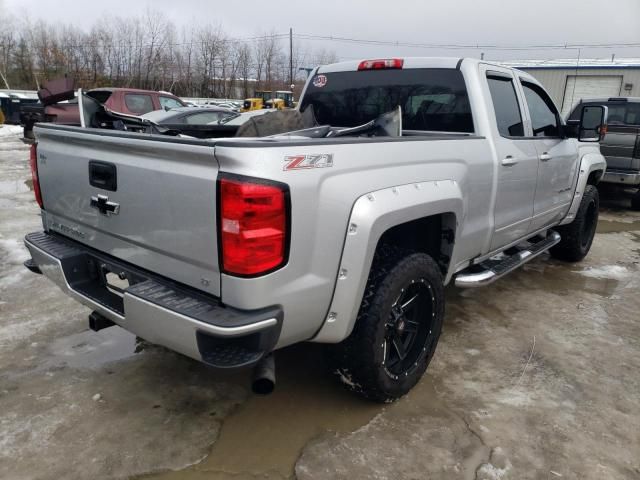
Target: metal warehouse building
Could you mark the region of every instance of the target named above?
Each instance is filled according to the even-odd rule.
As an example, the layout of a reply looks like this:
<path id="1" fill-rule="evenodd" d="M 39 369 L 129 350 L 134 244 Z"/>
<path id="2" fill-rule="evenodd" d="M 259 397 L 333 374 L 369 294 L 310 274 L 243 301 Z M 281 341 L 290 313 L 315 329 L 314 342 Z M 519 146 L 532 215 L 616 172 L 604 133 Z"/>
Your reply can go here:
<path id="1" fill-rule="evenodd" d="M 640 58 L 580 59 L 536 60 L 501 62 L 505 65 L 523 70 L 531 74 L 544 85 L 556 104 L 561 109 L 563 116 L 569 113 L 571 109 L 581 98 L 596 97 L 636 96 L 640 98 Z"/>

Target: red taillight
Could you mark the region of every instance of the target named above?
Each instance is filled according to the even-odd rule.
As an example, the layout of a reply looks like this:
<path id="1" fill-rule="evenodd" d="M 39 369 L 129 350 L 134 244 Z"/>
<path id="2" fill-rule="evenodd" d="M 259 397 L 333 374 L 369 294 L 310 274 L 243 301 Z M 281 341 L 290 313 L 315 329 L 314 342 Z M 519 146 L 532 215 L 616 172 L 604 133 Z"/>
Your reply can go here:
<path id="1" fill-rule="evenodd" d="M 219 191 L 219 227 L 221 231 L 221 250 L 222 268 L 225 273 L 243 276 L 253 276 L 271 271 L 281 266 L 286 261 L 287 229 L 287 194 L 285 188 L 271 183 L 261 183 L 240 179 L 221 178 L 218 185 Z"/>
<path id="2" fill-rule="evenodd" d="M 361 62 L 358 67 L 358 71 L 367 70 L 394 69 L 403 69 L 403 59 L 394 58 L 392 59 L 385 59 L 365 60 Z"/>
<path id="3" fill-rule="evenodd" d="M 34 193 L 36 201 L 41 209 L 43 205 L 38 175 L 37 158 L 37 144 L 33 143 L 30 148 L 30 166 L 32 178 L 33 186 Z"/>

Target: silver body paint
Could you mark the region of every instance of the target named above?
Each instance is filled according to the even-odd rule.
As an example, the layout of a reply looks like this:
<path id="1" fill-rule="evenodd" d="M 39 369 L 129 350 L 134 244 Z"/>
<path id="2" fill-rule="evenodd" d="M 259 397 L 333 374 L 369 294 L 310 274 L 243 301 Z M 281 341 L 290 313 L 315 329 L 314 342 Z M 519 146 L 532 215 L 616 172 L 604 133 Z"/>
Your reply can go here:
<path id="1" fill-rule="evenodd" d="M 378 240 L 390 227 L 427 216 L 445 214 L 452 218 L 455 237 L 445 283 L 457 272 L 538 232 L 572 220 L 591 172 L 604 172 L 606 165 L 596 143 L 583 147 L 574 139 L 563 139 L 540 148 L 563 150 L 557 162 L 536 160 L 519 181 L 533 183 L 533 188 L 544 192 L 544 197 L 523 204 L 518 198 L 519 183 L 509 178 L 516 170 L 500 164 L 506 149 L 517 156 L 522 149 L 515 140 L 505 146 L 499 135 L 484 71 L 498 69 L 536 84 L 535 79 L 525 73 L 466 58 L 459 66 L 467 84 L 475 129 L 475 135 L 437 135 L 432 137 L 305 139 L 296 138 L 189 140 L 50 125 L 36 128 L 39 156 L 38 165 L 44 203 L 43 227 L 139 267 L 219 298 L 225 304 L 245 311 L 277 305 L 285 312 L 277 348 L 301 341 L 339 342 L 349 335 L 355 321 Z M 222 172 L 274 180 L 288 184 L 291 198 L 290 254 L 286 266 L 259 278 L 239 278 L 219 272 L 216 215 L 216 177 Z M 88 160 L 106 161 L 118 166 L 118 191 L 107 193 L 110 201 L 119 203 L 118 215 L 102 215 L 89 205 L 91 197 L 103 192 L 87 182 Z M 458 59 L 441 58 L 405 59 L 404 68 L 457 68 Z M 323 156 L 323 168 L 284 169 L 292 156 Z M 358 61 L 320 67 L 316 73 L 357 70 Z M 156 336 L 152 324 L 135 321 L 137 335 Z M 192 353 L 182 328 L 176 350 Z M 143 305 L 127 301 L 137 316 L 148 314 Z M 162 335 L 171 336 L 171 319 L 164 319 Z M 532 130 L 528 112 L 523 106 L 525 132 Z M 525 213 L 515 215 L 505 207 L 505 194 L 512 207 Z M 504 218 L 514 218 L 513 222 L 499 229 L 494 226 Z"/>

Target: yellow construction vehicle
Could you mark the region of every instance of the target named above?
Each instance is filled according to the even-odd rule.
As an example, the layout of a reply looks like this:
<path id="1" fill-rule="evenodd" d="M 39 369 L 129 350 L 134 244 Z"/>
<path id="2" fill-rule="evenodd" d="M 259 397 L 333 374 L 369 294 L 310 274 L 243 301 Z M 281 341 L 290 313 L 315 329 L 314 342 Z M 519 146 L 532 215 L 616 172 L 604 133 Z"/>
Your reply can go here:
<path id="1" fill-rule="evenodd" d="M 256 91 L 255 97 L 245 99 L 241 112 L 245 112 L 255 110 L 259 110 L 264 108 L 281 110 L 285 108 L 293 108 L 293 92 L 289 91 L 278 91 L 274 92 L 270 91 Z"/>
<path id="2" fill-rule="evenodd" d="M 282 108 L 294 108 L 293 93 L 292 91 L 277 91 L 276 90 L 275 95 L 276 100 L 280 100 L 284 103 Z"/>
<path id="3" fill-rule="evenodd" d="M 263 103 L 261 98 L 248 98 L 243 101 L 243 106 L 240 110 L 240 112 L 246 112 L 255 110 L 259 110 L 263 108 Z"/>

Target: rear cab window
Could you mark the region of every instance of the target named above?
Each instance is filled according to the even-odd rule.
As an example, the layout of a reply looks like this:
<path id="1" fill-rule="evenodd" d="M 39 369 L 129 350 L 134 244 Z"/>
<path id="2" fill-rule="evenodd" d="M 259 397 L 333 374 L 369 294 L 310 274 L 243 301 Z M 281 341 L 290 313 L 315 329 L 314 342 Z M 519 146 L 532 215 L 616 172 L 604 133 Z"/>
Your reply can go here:
<path id="1" fill-rule="evenodd" d="M 315 76 L 309 84 L 302 100 L 300 110 L 304 112 L 311 105 L 317 121 L 320 125 L 330 125 L 334 127 L 353 127 L 362 125 L 400 106 L 402 110 L 402 123 L 403 131 L 426 131 L 433 132 L 474 133 L 473 119 L 466 87 L 462 73 L 455 69 L 433 68 L 419 68 L 340 72 L 332 72 Z"/>
<path id="2" fill-rule="evenodd" d="M 139 114 L 144 114 L 149 112 L 155 110 L 153 103 L 152 97 L 147 94 L 139 94 L 127 93 L 124 97 L 126 106 L 132 113 Z"/>

